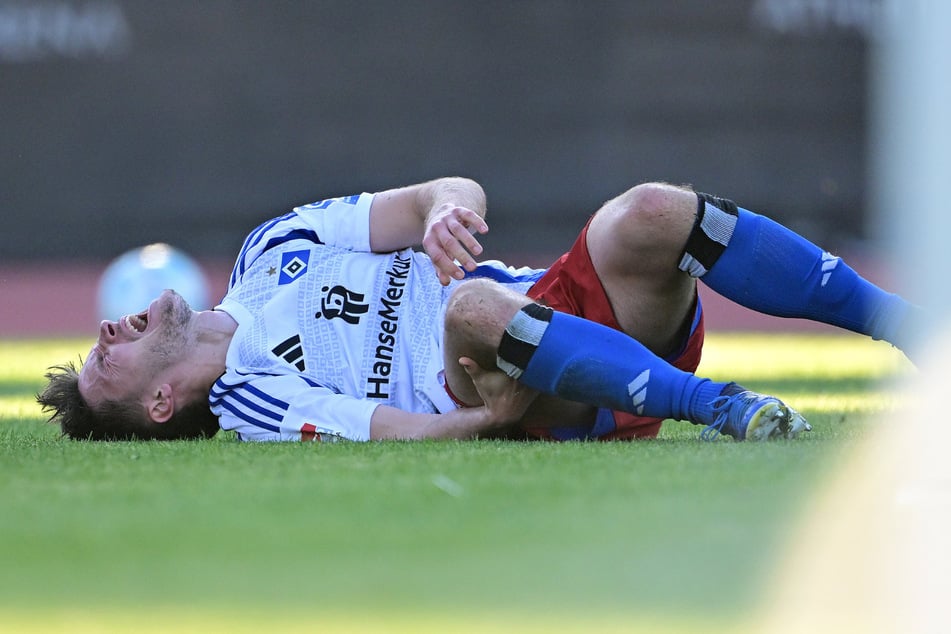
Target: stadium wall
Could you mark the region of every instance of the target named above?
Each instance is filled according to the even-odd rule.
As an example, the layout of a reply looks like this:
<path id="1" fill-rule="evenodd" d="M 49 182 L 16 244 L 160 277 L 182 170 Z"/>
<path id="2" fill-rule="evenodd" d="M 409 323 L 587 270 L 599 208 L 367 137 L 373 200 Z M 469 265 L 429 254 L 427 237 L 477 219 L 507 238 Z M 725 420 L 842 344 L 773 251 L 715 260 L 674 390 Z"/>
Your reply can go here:
<path id="1" fill-rule="evenodd" d="M 654 179 L 688 183 L 768 212 L 817 240 L 839 244 L 864 238 L 866 45 L 873 2 L 830 0 L 818 3 L 769 0 L 516 1 L 276 2 L 107 0 L 0 0 L 0 128 L 2 134 L 0 206 L 5 220 L 0 245 L 3 260 L 102 259 L 159 239 L 207 257 L 231 257 L 249 228 L 293 205 L 335 195 L 383 188 L 447 174 L 472 175 L 489 191 L 493 234 L 486 240 L 490 251 L 560 252 L 599 203 L 638 181 Z"/>

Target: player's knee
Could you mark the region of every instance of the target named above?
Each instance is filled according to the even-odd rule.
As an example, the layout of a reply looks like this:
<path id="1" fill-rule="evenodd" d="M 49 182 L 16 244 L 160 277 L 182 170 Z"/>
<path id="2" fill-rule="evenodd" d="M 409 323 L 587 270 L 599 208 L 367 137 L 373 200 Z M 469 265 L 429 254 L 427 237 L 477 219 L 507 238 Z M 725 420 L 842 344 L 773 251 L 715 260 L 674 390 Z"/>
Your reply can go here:
<path id="1" fill-rule="evenodd" d="M 651 182 L 637 185 L 623 194 L 619 202 L 626 226 L 642 230 L 663 230 L 684 209 L 686 204 L 691 212 L 695 206 L 695 194 L 678 187 L 664 183 Z"/>
<path id="2" fill-rule="evenodd" d="M 588 228 L 589 249 L 599 250 L 609 258 L 613 253 L 615 260 L 607 263 L 605 270 L 613 269 L 653 276 L 657 265 L 664 265 L 682 249 L 694 221 L 697 205 L 696 194 L 686 189 L 671 185 L 651 182 L 637 185 L 605 204 Z"/>
<path id="3" fill-rule="evenodd" d="M 489 279 L 471 279 L 460 284 L 454 289 L 448 301 L 445 316 L 446 328 L 461 331 L 469 330 L 475 322 L 479 319 L 480 307 L 484 307 L 487 302 L 491 302 L 495 284 Z"/>
<path id="4" fill-rule="evenodd" d="M 528 299 L 505 288 L 491 279 L 477 278 L 462 283 L 453 292 L 448 302 L 445 317 L 445 330 L 458 334 L 465 333 L 468 338 L 482 340 L 489 342 L 499 340 L 505 327 L 522 305 L 529 303 Z"/>

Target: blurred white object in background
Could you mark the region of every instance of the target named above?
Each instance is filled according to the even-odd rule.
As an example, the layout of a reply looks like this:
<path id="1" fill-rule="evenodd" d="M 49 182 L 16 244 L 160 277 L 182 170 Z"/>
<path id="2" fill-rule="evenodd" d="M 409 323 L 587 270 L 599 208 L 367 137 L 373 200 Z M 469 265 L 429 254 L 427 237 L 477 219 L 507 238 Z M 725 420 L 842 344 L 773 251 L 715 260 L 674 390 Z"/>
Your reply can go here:
<path id="1" fill-rule="evenodd" d="M 142 311 L 164 290 L 168 288 L 175 290 L 197 311 L 209 308 L 209 296 L 208 283 L 202 270 L 196 261 L 182 251 L 164 243 L 155 243 L 127 251 L 112 261 L 104 271 L 99 281 L 97 303 L 99 318 L 113 320 L 125 315 Z"/>

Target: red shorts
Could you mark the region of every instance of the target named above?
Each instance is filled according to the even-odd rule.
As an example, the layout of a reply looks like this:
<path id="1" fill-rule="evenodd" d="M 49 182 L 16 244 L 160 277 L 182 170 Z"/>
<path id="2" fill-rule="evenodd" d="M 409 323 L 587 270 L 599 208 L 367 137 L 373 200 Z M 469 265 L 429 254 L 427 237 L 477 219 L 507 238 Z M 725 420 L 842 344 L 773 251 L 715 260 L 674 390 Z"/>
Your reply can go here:
<path id="1" fill-rule="evenodd" d="M 534 299 L 554 309 L 606 325 L 617 330 L 621 330 L 604 289 L 595 271 L 586 243 L 587 226 L 585 226 L 571 249 L 559 258 L 529 290 L 527 294 Z M 529 436 L 555 440 L 564 439 L 595 438 L 602 440 L 648 438 L 657 436 L 663 419 L 638 416 L 625 412 L 600 410 L 594 427 L 562 429 L 556 428 L 528 429 Z M 674 367 L 693 373 L 699 365 L 704 337 L 703 311 L 697 296 L 695 314 L 689 335 L 679 351 L 667 359 Z"/>

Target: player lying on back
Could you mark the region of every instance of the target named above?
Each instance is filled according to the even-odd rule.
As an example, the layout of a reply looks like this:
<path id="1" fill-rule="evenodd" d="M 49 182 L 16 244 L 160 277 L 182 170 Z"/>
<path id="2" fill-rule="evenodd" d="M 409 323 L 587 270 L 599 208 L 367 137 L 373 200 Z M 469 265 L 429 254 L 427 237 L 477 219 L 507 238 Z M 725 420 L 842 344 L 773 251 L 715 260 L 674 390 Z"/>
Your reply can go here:
<path id="1" fill-rule="evenodd" d="M 514 269 L 495 261 L 476 262 L 483 250 L 476 236 L 487 232 L 485 195 L 479 184 L 465 178 L 445 178 L 397 189 L 327 200 L 298 208 L 253 230 L 238 254 L 226 296 L 214 310 L 195 312 L 176 294 L 167 290 L 142 313 L 100 323 L 99 337 L 78 373 L 72 363 L 50 369 L 48 385 L 37 398 L 68 438 L 193 438 L 233 429 L 242 440 L 337 440 L 460 438 L 630 439 L 656 436 L 663 419 L 687 420 L 703 426 L 705 440 L 725 434 L 739 440 L 790 437 L 810 428 L 798 413 L 773 397 L 696 376 L 704 334 L 703 310 L 697 292 L 698 279 L 723 296 L 758 312 L 825 322 L 906 348 L 922 310 L 864 280 L 844 262 L 773 221 L 720 198 L 661 183 L 639 184 L 606 203 L 593 215 L 572 247 L 548 269 Z"/>

